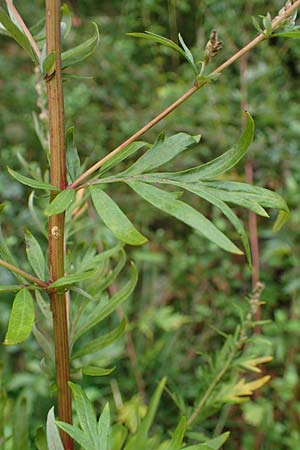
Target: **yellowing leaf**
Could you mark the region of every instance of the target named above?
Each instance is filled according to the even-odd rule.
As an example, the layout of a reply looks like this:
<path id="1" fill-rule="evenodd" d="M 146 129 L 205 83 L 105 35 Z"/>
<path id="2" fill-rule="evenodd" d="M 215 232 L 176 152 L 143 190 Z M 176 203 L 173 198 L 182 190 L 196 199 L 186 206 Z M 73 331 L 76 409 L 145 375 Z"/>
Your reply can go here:
<path id="1" fill-rule="evenodd" d="M 240 362 L 240 366 L 248 370 L 253 372 L 260 373 L 261 371 L 262 370 L 258 367 L 257 366 L 265 363 L 270 362 L 274 359 L 273 358 L 272 356 L 263 356 L 265 357 L 260 357 L 252 359 L 250 359 L 241 363 Z"/>
<path id="2" fill-rule="evenodd" d="M 250 382 L 246 382 L 244 378 L 240 380 L 237 384 L 227 391 L 221 401 L 228 402 L 232 402 L 239 403 L 248 400 L 249 396 L 253 395 L 254 391 L 260 388 L 270 380 L 271 376 L 266 376 Z"/>

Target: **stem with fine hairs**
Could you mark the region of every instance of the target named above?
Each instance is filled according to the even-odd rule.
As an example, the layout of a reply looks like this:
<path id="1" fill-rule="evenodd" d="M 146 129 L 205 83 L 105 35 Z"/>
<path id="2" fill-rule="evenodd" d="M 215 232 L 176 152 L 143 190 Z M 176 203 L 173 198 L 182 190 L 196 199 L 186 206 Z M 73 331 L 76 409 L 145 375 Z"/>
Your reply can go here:
<path id="1" fill-rule="evenodd" d="M 46 40 L 47 54 L 56 52 L 56 68 L 52 77 L 47 80 L 47 89 L 49 113 L 50 143 L 50 183 L 62 190 L 66 188 L 66 165 L 65 142 L 64 109 L 61 69 L 61 41 L 60 24 L 61 14 L 60 10 L 61 6 L 60 0 L 46 0 Z M 59 421 L 72 423 L 72 413 L 71 394 L 68 382 L 70 378 L 70 359 L 69 354 L 68 331 L 67 302 L 65 292 L 49 292 L 52 308 L 55 350 L 58 412 Z M 64 225 L 65 219 L 64 214 L 50 216 L 48 226 L 49 264 L 50 280 L 54 281 L 64 276 L 64 257 L 65 253 L 64 242 Z M 62 441 L 65 450 L 74 450 L 74 445 L 72 440 L 68 434 L 61 432 Z M 56 193 L 51 193 L 51 201 L 55 197 Z"/>

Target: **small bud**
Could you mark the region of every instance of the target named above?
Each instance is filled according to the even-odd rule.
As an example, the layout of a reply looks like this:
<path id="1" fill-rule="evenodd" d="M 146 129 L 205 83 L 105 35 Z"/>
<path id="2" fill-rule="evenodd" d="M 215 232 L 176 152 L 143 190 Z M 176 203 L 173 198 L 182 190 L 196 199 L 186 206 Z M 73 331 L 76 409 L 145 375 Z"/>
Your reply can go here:
<path id="1" fill-rule="evenodd" d="M 211 34 L 210 38 L 206 45 L 205 51 L 204 62 L 206 66 L 211 60 L 214 57 L 222 50 L 223 44 L 222 42 L 218 40 L 217 30 L 213 30 Z"/>

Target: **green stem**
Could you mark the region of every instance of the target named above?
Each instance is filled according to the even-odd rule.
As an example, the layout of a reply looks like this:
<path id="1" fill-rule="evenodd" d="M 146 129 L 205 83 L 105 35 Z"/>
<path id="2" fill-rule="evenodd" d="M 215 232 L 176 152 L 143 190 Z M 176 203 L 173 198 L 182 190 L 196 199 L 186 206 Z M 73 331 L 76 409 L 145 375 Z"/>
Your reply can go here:
<path id="1" fill-rule="evenodd" d="M 1 259 L 0 260 L 0 266 L 4 267 L 10 271 L 18 274 L 29 281 L 30 281 L 45 289 L 49 288 L 48 287 L 47 283 L 34 276 L 11 264 Z"/>
<path id="2" fill-rule="evenodd" d="M 175 110 L 195 93 L 207 84 L 209 83 L 205 81 L 200 83 L 195 83 L 191 88 L 172 104 L 129 138 L 88 169 L 67 187 L 73 189 L 81 185 L 82 182 L 96 171 L 115 155 L 122 151 L 127 146 L 136 140 Z M 215 69 L 211 74 L 217 74 L 222 72 L 233 63 L 251 50 L 267 38 L 264 33 L 261 33 L 231 57 Z M 272 30 L 277 29 L 283 21 L 292 14 L 300 5 L 300 0 L 296 0 L 291 6 L 287 8 L 285 12 L 277 16 L 272 23 Z"/>
<path id="3" fill-rule="evenodd" d="M 52 77 L 47 80 L 47 87 L 49 114 L 50 142 L 50 182 L 62 190 L 66 188 L 66 166 L 65 143 L 64 108 L 61 69 L 61 55 L 60 10 L 61 4 L 60 0 L 46 0 L 46 38 L 47 54 L 56 52 L 56 70 Z M 56 369 L 58 413 L 59 420 L 72 424 L 72 414 L 71 393 L 68 384 L 70 377 L 70 362 L 68 336 L 68 327 L 67 304 L 65 293 L 51 292 L 50 295 L 53 317 Z M 50 277 L 52 281 L 64 276 L 64 257 L 65 253 L 64 242 L 64 228 L 65 218 L 63 213 L 49 218 L 48 230 L 49 248 L 49 265 Z M 74 450 L 73 441 L 67 433 L 60 432 L 65 450 Z M 58 194 L 51 192 L 51 201 Z"/>
<path id="4" fill-rule="evenodd" d="M 207 402 L 210 396 L 215 388 L 219 383 L 229 369 L 230 369 L 232 361 L 236 353 L 237 349 L 235 346 L 229 355 L 229 356 L 224 366 L 220 372 L 218 373 L 209 386 L 204 395 L 199 402 L 190 418 L 188 419 L 187 424 L 190 426 L 198 416 Z"/>

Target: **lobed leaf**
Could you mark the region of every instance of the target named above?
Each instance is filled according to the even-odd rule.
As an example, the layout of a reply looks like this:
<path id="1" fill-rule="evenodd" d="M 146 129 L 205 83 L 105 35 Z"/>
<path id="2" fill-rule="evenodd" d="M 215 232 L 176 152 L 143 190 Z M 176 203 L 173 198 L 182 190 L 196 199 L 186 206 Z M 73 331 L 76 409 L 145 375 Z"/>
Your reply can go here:
<path id="1" fill-rule="evenodd" d="M 142 245 L 147 242 L 147 238 L 142 235 L 135 227 L 114 201 L 105 193 L 101 187 L 97 185 L 94 185 L 89 187 L 93 203 L 98 214 L 105 224 L 118 239 L 130 245 Z"/>
<path id="2" fill-rule="evenodd" d="M 71 425 L 67 423 L 59 421 L 55 421 L 55 423 L 58 427 L 64 431 L 73 439 L 85 450 L 98 450 L 98 448 L 94 446 L 94 442 L 92 442 L 91 438 L 87 436 L 86 435 L 81 429 L 73 425 Z"/>
<path id="3" fill-rule="evenodd" d="M 17 293 L 14 300 L 11 312 L 7 331 L 4 342 L 5 345 L 14 345 L 22 342 L 27 339 L 31 332 L 34 322 L 34 306 L 32 297 L 28 289 L 24 288 Z"/>
<path id="4" fill-rule="evenodd" d="M 242 254 L 241 250 L 233 243 L 208 219 L 189 205 L 181 201 L 174 198 L 174 196 L 158 188 L 139 181 L 126 182 L 136 193 L 154 206 L 179 220 L 193 228 L 199 232 L 212 242 L 221 248 L 231 253 Z"/>
<path id="5" fill-rule="evenodd" d="M 46 432 L 47 438 L 47 442 L 49 450 L 64 450 L 64 449 L 60 436 L 59 432 L 55 424 L 54 407 L 52 407 L 49 411 L 47 417 Z"/>
<path id="6" fill-rule="evenodd" d="M 210 180 L 223 174 L 233 167 L 243 158 L 246 153 L 248 148 L 252 141 L 254 136 L 254 122 L 250 114 L 246 112 L 247 116 L 247 122 L 246 127 L 242 135 L 236 144 L 229 150 L 223 154 L 209 162 L 183 171 L 172 173 L 163 173 L 151 174 L 156 177 L 169 178 L 173 180 L 183 181 L 186 182 Z"/>
<path id="7" fill-rule="evenodd" d="M 110 450 L 110 445 L 109 447 L 111 430 L 110 427 L 110 413 L 109 404 L 107 403 L 104 408 L 98 422 L 97 428 L 98 432 L 98 443 L 99 449 L 104 450 Z"/>
<path id="8" fill-rule="evenodd" d="M 79 423 L 84 433 L 93 444 L 93 448 L 97 449 L 97 428 L 96 415 L 92 405 L 90 401 L 81 387 L 69 381 L 69 385 L 71 389 L 74 400 L 76 412 L 78 417 Z"/>

